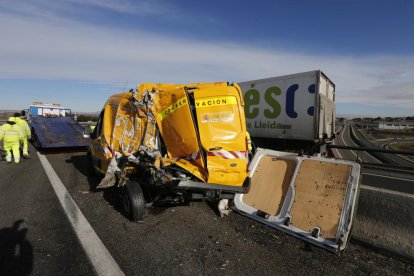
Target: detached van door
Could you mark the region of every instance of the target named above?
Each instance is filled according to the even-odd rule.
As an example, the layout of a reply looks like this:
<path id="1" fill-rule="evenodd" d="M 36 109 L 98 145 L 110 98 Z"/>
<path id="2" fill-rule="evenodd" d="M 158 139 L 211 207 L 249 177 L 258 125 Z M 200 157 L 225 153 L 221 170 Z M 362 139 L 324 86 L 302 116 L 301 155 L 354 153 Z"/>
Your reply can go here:
<path id="1" fill-rule="evenodd" d="M 239 92 L 234 86 L 222 82 L 221 85 L 214 85 L 206 87 L 201 87 L 193 90 L 195 108 L 201 144 L 206 156 L 206 160 L 208 172 L 208 183 L 218 183 L 233 186 L 242 186 L 248 174 L 247 172 L 248 156 L 246 140 L 246 133 L 243 109 Z"/>
<path id="2" fill-rule="evenodd" d="M 344 250 L 347 245 L 350 236 L 358 193 L 361 169 L 360 165 L 351 161 L 339 160 L 317 157 L 305 157 L 294 154 L 264 149 L 258 149 L 250 165 L 251 187 L 249 193 L 236 195 L 234 200 L 236 209 L 251 218 L 311 243 L 331 251 L 338 252 Z"/>

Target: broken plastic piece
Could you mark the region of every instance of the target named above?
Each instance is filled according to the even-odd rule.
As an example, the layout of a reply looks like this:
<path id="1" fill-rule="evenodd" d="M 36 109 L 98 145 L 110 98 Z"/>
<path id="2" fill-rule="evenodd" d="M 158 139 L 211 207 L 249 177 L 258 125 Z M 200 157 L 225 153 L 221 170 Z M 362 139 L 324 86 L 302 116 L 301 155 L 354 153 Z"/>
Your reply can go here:
<path id="1" fill-rule="evenodd" d="M 220 217 L 223 217 L 225 215 L 229 215 L 229 214 L 231 210 L 229 208 L 228 203 L 228 199 L 223 199 L 219 201 L 218 208 L 220 215 Z"/>

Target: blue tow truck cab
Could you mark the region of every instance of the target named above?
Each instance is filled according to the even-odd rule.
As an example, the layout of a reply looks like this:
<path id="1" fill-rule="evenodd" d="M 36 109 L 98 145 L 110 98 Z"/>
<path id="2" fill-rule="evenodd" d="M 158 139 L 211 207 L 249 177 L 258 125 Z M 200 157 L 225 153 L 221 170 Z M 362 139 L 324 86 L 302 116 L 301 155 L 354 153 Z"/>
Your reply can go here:
<path id="1" fill-rule="evenodd" d="M 28 111 L 28 118 L 31 128 L 33 140 L 35 147 L 39 149 L 77 148 L 86 148 L 88 145 L 88 139 L 84 136 L 85 131 L 84 127 L 79 124 L 72 116 L 71 110 L 63 107 L 59 104 L 49 104 L 41 102 L 34 102 L 30 107 Z"/>

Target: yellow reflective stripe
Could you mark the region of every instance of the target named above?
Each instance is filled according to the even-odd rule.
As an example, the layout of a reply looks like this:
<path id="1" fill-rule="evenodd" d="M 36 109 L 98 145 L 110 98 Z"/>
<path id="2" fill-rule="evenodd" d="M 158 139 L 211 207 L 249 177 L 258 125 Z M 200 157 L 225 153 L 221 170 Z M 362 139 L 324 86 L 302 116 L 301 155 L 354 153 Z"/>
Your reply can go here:
<path id="1" fill-rule="evenodd" d="M 21 134 L 22 133 L 18 130 L 14 129 L 9 129 L 5 131 L 4 134 L 5 135 L 9 135 L 7 136 L 13 135 L 13 136 L 15 135 L 20 136 Z"/>
<path id="2" fill-rule="evenodd" d="M 195 104 L 197 109 L 198 108 L 210 107 L 214 106 L 231 105 L 237 104 L 237 101 L 235 97 L 233 96 L 224 96 L 220 97 L 215 97 L 199 99 L 196 99 Z"/>
<path id="3" fill-rule="evenodd" d="M 162 111 L 158 113 L 158 117 L 160 121 L 164 119 L 177 110 L 182 107 L 188 104 L 187 101 L 186 97 L 183 97 L 179 99 L 176 102 L 166 108 Z"/>
<path id="4" fill-rule="evenodd" d="M 196 108 L 212 107 L 213 106 L 232 105 L 237 104 L 237 100 L 236 97 L 232 96 L 224 96 L 220 97 L 213 97 L 209 98 L 197 99 L 195 100 L 195 104 Z M 161 121 L 180 108 L 188 104 L 187 101 L 186 97 L 183 97 L 162 111 L 158 113 L 158 119 Z"/>

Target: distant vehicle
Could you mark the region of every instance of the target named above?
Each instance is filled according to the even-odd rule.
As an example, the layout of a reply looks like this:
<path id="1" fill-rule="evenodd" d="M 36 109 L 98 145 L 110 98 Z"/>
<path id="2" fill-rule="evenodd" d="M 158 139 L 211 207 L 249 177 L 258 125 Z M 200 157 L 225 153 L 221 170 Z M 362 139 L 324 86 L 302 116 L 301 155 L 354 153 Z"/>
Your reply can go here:
<path id="1" fill-rule="evenodd" d="M 307 152 L 324 152 L 325 148 L 320 146 L 331 142 L 335 135 L 335 119 L 336 115 L 335 100 L 335 84 L 320 70 L 249 81 L 239 83 L 244 95 L 247 128 L 256 143 L 264 146 L 283 145 L 282 150 L 290 148 Z"/>
<path id="2" fill-rule="evenodd" d="M 63 107 L 59 104 L 51 104 L 40 102 L 34 102 L 29 108 L 27 116 L 31 127 L 33 142 L 36 148 L 41 149 L 73 148 L 86 148 L 88 145 L 87 135 L 85 135 L 85 130 L 72 116 L 71 110 Z"/>

